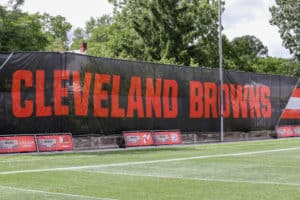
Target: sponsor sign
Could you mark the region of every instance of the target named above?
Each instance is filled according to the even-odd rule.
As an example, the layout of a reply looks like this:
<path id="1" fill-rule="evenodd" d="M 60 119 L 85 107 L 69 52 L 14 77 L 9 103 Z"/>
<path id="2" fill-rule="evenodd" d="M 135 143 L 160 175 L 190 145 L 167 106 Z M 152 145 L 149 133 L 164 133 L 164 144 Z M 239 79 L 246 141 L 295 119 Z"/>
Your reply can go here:
<path id="1" fill-rule="evenodd" d="M 29 152 L 35 152 L 36 150 L 36 145 L 34 136 L 3 136 L 5 137 L 0 137 L 0 153 L 10 153 Z"/>
<path id="2" fill-rule="evenodd" d="M 300 126 L 293 126 L 293 131 L 294 137 L 300 137 Z"/>
<path id="3" fill-rule="evenodd" d="M 280 138 L 293 137 L 294 135 L 292 126 L 277 126 L 276 129 L 277 137 Z"/>
<path id="4" fill-rule="evenodd" d="M 56 134 L 58 135 L 39 135 L 37 136 L 37 140 L 38 148 L 40 152 L 49 151 L 58 151 L 73 150 L 73 145 L 72 136 L 68 134 L 62 135 Z"/>
<path id="5" fill-rule="evenodd" d="M 179 129 L 174 131 L 155 131 L 154 134 L 154 144 L 157 145 L 168 145 L 177 144 L 181 144 L 181 137 Z"/>
<path id="6" fill-rule="evenodd" d="M 141 146 L 150 146 L 154 144 L 153 142 L 152 133 L 151 131 L 137 131 L 135 132 L 123 132 L 123 134 L 125 142 L 126 147 Z"/>

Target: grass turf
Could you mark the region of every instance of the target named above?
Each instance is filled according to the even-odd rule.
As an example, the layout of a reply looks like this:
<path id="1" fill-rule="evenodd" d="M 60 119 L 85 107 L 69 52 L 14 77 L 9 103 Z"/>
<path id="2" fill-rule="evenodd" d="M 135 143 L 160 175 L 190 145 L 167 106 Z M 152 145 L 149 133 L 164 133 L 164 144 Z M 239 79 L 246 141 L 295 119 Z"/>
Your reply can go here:
<path id="1" fill-rule="evenodd" d="M 119 199 L 125 200 L 158 199 L 229 199 L 267 199 L 273 200 L 290 199 L 299 199 L 300 193 L 300 138 L 293 139 L 246 142 L 169 147 L 107 152 L 37 155 L 0 155 L 0 199 L 20 199 L 24 200 L 41 199 Z"/>

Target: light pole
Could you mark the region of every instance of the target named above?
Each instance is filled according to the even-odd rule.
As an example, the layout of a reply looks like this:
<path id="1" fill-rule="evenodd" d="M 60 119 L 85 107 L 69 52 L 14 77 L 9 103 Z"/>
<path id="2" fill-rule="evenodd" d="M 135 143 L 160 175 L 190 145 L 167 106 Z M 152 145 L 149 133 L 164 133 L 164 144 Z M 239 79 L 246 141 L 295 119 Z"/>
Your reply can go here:
<path id="1" fill-rule="evenodd" d="M 220 91 L 220 142 L 223 142 L 224 140 L 224 128 L 223 109 L 223 71 L 223 67 L 222 44 L 222 7 L 221 0 L 218 0 L 218 5 L 219 25 L 218 29 L 219 35 L 219 73 Z"/>

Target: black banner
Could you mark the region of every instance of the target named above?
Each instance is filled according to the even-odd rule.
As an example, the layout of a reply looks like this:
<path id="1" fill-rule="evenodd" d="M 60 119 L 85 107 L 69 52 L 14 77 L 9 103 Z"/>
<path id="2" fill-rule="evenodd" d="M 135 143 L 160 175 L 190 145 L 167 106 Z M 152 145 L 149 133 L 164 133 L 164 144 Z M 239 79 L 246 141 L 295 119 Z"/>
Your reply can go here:
<path id="1" fill-rule="evenodd" d="M 7 134 L 57 132 L 70 132 L 74 134 L 86 134 L 90 133 L 109 134 L 121 133 L 121 131 L 140 130 L 155 130 L 178 129 L 185 131 L 218 131 L 220 118 L 219 93 L 219 76 L 218 69 L 187 67 L 101 58 L 69 53 L 24 52 L 11 55 L 7 54 L 0 54 L 0 107 L 0 134 Z M 241 131 L 274 129 L 285 106 L 297 82 L 297 78 L 272 75 L 225 71 L 224 76 L 224 127 L 226 131 Z"/>

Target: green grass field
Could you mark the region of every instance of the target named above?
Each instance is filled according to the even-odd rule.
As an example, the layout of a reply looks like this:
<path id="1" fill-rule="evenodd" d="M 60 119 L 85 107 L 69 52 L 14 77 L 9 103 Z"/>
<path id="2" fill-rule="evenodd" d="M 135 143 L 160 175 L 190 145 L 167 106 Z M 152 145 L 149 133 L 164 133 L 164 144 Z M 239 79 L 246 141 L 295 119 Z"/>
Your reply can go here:
<path id="1" fill-rule="evenodd" d="M 65 153 L 34 155 L 0 155 L 0 199 L 28 200 L 37 199 L 35 200 L 54 199 L 60 200 L 81 199 L 93 200 L 102 199 L 138 200 L 149 199 L 153 200 L 166 199 L 187 200 L 191 199 L 212 200 L 230 199 L 243 200 L 253 200 L 264 199 L 275 200 L 300 199 L 300 138 L 289 139 L 215 144 L 208 144 L 185 146 L 173 146 L 158 148 L 127 150 L 104 152 Z"/>

